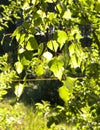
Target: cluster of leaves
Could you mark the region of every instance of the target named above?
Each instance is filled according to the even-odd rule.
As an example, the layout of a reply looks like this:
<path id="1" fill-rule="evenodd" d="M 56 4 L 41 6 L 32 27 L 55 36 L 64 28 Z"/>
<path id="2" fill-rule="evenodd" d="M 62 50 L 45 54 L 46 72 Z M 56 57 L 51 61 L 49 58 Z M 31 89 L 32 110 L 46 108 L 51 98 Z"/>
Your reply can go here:
<path id="1" fill-rule="evenodd" d="M 45 130 L 43 129 L 50 130 L 60 130 L 62 129 L 67 130 L 65 129 L 73 130 L 77 130 L 81 129 L 83 130 L 90 129 L 97 130 L 100 128 L 98 125 L 97 127 L 97 122 L 92 120 L 96 117 L 90 116 L 96 112 L 93 110 L 91 111 L 89 106 L 87 105 L 81 109 L 82 113 L 81 111 L 79 115 L 78 112 L 76 118 L 75 115 L 70 111 L 67 108 L 65 110 L 65 107 L 57 105 L 58 106 L 52 107 L 48 102 L 42 101 L 44 102 L 35 104 L 35 108 L 31 106 L 32 107 L 28 106 L 25 107 L 23 103 L 17 103 L 13 106 L 10 105 L 4 101 L 2 105 L 0 102 L 0 128 L 3 129 L 14 129 L 16 130 L 21 129 L 29 130 L 27 129 L 34 130 Z M 84 117 L 84 122 L 83 120 Z M 67 109 L 67 112 L 66 110 Z"/>
<path id="2" fill-rule="evenodd" d="M 47 102 L 38 103 L 36 104 L 36 108 L 35 108 L 31 106 L 24 106 L 24 104 L 22 103 L 17 103 L 13 106 L 11 106 L 8 102 L 4 101 L 2 102 L 4 103 L 0 103 L 0 129 L 21 130 L 34 130 L 32 129 L 37 130 L 56 130 L 67 129 L 72 130 L 70 129 L 74 128 L 74 125 L 69 125 L 63 122 L 63 113 L 61 118 L 59 114 L 60 112 L 61 114 L 61 110 L 62 112 L 64 108 L 60 106 L 58 106 L 54 108 L 52 108 L 50 104 Z"/>
<path id="3" fill-rule="evenodd" d="M 11 67 L 11 65 L 7 62 L 8 58 L 8 55 L 6 54 L 1 57 L 0 55 L 0 100 L 3 98 L 1 97 L 7 93 L 7 89 L 11 88 L 12 81 L 14 78 L 18 78 L 16 77 L 16 73 Z"/>
<path id="4" fill-rule="evenodd" d="M 14 1 L 8 0 L 10 4 L 6 5 L 0 5 L 1 12 L 0 17 L 1 24 L 0 25 L 0 31 L 4 31 L 4 35 L 6 33 L 6 29 L 10 31 L 9 22 L 13 23 L 17 27 L 13 31 L 11 35 L 12 39 L 11 41 L 14 45 L 13 39 L 15 38 L 18 44 L 17 57 L 17 62 L 15 62 L 13 67 L 16 71 L 16 74 L 14 70 L 11 70 L 11 65 L 9 65 L 5 59 L 5 55 L 1 57 L 0 66 L 1 74 L 0 82 L 2 90 L 6 88 L 5 84 L 12 83 L 12 78 L 17 74 L 18 78 L 22 78 L 23 70 L 25 73 L 23 79 L 24 83 L 18 83 L 15 87 L 15 93 L 18 99 L 23 92 L 26 81 L 28 76 L 28 72 L 30 72 L 34 78 L 40 77 L 38 78 L 46 77 L 48 72 L 50 78 L 55 77 L 61 81 L 63 85 L 58 89 L 59 95 L 61 99 L 65 102 L 66 117 L 69 121 L 69 123 L 77 123 L 77 129 L 92 129 L 91 127 L 98 129 L 99 124 L 100 126 L 99 119 L 100 114 L 99 112 L 100 98 L 99 94 L 100 88 L 100 44 L 100 20 L 99 22 L 100 14 L 100 0 L 94 1 L 96 0 L 57 0 L 26 0 Z M 5 37 L 3 37 L 0 44 L 3 45 L 3 41 Z M 1 97 L 5 91 L 1 93 Z M 88 127 L 86 124 L 88 121 Z M 2 65 L 4 69 L 3 72 Z M 74 120 L 77 119 L 77 122 Z"/>

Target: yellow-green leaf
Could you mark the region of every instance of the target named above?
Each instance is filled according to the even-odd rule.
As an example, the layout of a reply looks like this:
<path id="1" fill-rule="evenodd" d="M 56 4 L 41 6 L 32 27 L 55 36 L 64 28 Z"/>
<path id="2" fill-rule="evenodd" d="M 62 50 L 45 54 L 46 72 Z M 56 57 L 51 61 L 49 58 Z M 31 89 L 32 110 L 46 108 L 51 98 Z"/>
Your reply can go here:
<path id="1" fill-rule="evenodd" d="M 63 66 L 64 64 L 62 60 L 56 59 L 54 59 L 50 61 L 49 64 L 50 70 L 54 73 L 55 77 L 57 77 L 60 81 L 62 79 L 63 71 L 64 70 Z"/>
<path id="2" fill-rule="evenodd" d="M 38 48 L 38 45 L 36 40 L 34 36 L 32 35 L 30 35 L 28 39 L 28 41 L 26 47 L 27 50 L 34 50 Z"/>
<path id="3" fill-rule="evenodd" d="M 74 87 L 74 85 L 76 78 L 68 77 L 68 75 L 65 81 L 63 81 L 64 86 L 66 86 L 69 91 L 72 92 Z"/>
<path id="4" fill-rule="evenodd" d="M 98 13 L 99 11 L 100 13 L 100 0 L 98 0 L 97 2 L 96 0 L 95 9 Z"/>
<path id="5" fill-rule="evenodd" d="M 18 83 L 15 87 L 15 95 L 19 98 L 21 95 L 23 91 L 24 87 L 24 85 L 20 83 Z"/>
<path id="6" fill-rule="evenodd" d="M 15 63 L 15 67 L 18 74 L 20 74 L 23 70 L 23 64 L 22 66 L 21 61 L 20 63 L 19 61 Z"/>
<path id="7" fill-rule="evenodd" d="M 56 40 L 51 40 L 47 43 L 47 47 L 51 50 L 55 52 L 56 52 L 59 46 Z"/>
<path id="8" fill-rule="evenodd" d="M 66 86 L 63 86 L 58 89 L 58 90 L 60 98 L 61 98 L 66 104 L 69 99 L 69 95 L 70 97 L 68 89 L 67 90 Z"/>
<path id="9" fill-rule="evenodd" d="M 51 60 L 53 56 L 52 53 L 51 53 L 47 51 L 48 52 L 44 52 L 43 55 L 49 62 Z"/>
<path id="10" fill-rule="evenodd" d="M 67 39 L 67 35 L 65 31 L 57 30 L 57 31 L 54 36 L 55 40 L 56 39 L 60 46 L 60 50 L 62 48 L 65 43 Z"/>
<path id="11" fill-rule="evenodd" d="M 67 20 L 71 19 L 71 12 L 68 8 L 67 11 L 64 12 L 63 18 L 65 18 Z"/>
<path id="12" fill-rule="evenodd" d="M 44 69 L 42 65 L 38 65 L 38 67 L 37 65 L 35 71 L 37 75 L 38 76 L 39 76 L 43 75 L 44 71 Z"/>

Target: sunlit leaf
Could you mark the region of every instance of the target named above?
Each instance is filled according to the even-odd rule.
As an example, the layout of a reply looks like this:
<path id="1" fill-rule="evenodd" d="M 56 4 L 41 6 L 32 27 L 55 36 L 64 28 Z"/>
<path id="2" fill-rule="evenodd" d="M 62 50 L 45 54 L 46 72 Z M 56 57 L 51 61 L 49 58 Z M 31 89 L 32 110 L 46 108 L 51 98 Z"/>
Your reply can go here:
<path id="1" fill-rule="evenodd" d="M 29 3 L 25 1 L 22 7 L 23 10 L 27 10 L 29 7 Z"/>
<path id="2" fill-rule="evenodd" d="M 50 12 L 49 12 L 47 16 L 49 20 L 52 20 L 57 17 L 57 14 Z"/>
<path id="3" fill-rule="evenodd" d="M 62 13 L 63 10 L 62 9 L 60 4 L 57 4 L 57 8 L 60 14 L 61 13 Z"/>
<path id="4" fill-rule="evenodd" d="M 95 10 L 98 12 L 100 12 L 100 0 L 97 0 L 95 6 Z"/>
<path id="5" fill-rule="evenodd" d="M 34 36 L 33 35 L 29 35 L 28 41 L 26 47 L 27 50 L 34 50 L 38 48 L 38 45 L 36 40 Z"/>
<path id="6" fill-rule="evenodd" d="M 64 68 L 63 67 L 64 64 L 62 60 L 54 59 L 50 61 L 49 64 L 50 70 L 54 73 L 55 77 L 56 77 L 61 80 L 63 73 Z"/>
<path id="7" fill-rule="evenodd" d="M 48 52 L 44 52 L 43 55 L 48 61 L 52 59 L 53 56 L 52 53 L 51 53 L 47 51 Z"/>
<path id="8" fill-rule="evenodd" d="M 24 48 L 20 48 L 18 51 L 19 55 L 20 54 L 26 51 L 25 50 Z"/>
<path id="9" fill-rule="evenodd" d="M 37 12 L 41 17 L 42 15 L 42 18 L 45 18 L 46 16 L 45 12 L 43 12 L 43 11 L 39 9 Z"/>
<path id="10" fill-rule="evenodd" d="M 39 76 L 43 75 L 44 71 L 43 65 L 41 64 L 42 65 L 38 65 L 35 70 L 37 75 Z"/>
<path id="11" fill-rule="evenodd" d="M 64 12 L 63 18 L 65 18 L 67 20 L 71 19 L 71 12 L 68 8 L 67 11 Z"/>
<path id="12" fill-rule="evenodd" d="M 45 2 L 53 3 L 53 1 L 51 0 L 45 0 Z"/>
<path id="13" fill-rule="evenodd" d="M 60 16 L 62 17 L 63 14 L 66 9 L 66 7 L 64 3 L 63 2 L 59 2 L 56 6 L 58 11 L 59 11 Z"/>
<path id="14" fill-rule="evenodd" d="M 38 47 L 38 55 L 41 55 L 43 53 L 44 49 L 44 43 L 41 43 Z"/>
<path id="15" fill-rule="evenodd" d="M 0 98 L 4 95 L 8 94 L 7 93 L 7 91 L 5 90 L 0 90 Z"/>
<path id="16" fill-rule="evenodd" d="M 63 86 L 58 89 L 59 95 L 62 100 L 66 103 L 67 103 L 69 99 L 73 97 L 73 94 L 72 94 L 74 86 L 74 81 L 75 83 L 76 78 L 67 77 L 65 81 L 63 81 Z"/>
<path id="17" fill-rule="evenodd" d="M 60 50 L 62 48 L 65 43 L 67 39 L 67 35 L 65 31 L 57 30 L 57 32 L 56 32 L 54 37 L 55 39 L 56 40 L 57 40 L 60 46 Z"/>
<path id="18" fill-rule="evenodd" d="M 19 61 L 15 63 L 15 67 L 18 74 L 20 74 L 23 70 L 23 64 L 22 66 L 21 61 L 20 63 Z"/>
<path id="19" fill-rule="evenodd" d="M 74 68 L 80 67 L 80 64 L 78 63 L 78 59 L 76 55 L 74 53 L 71 57 L 70 62 L 71 67 Z"/>
<path id="20" fill-rule="evenodd" d="M 69 77 L 67 76 L 65 81 L 63 81 L 64 86 L 66 86 L 69 91 L 72 92 L 75 84 L 76 78 Z"/>
<path id="21" fill-rule="evenodd" d="M 59 46 L 56 40 L 52 40 L 47 43 L 47 47 L 51 50 L 57 52 L 57 50 Z"/>
<path id="22" fill-rule="evenodd" d="M 69 51 L 71 57 L 75 52 L 75 46 L 76 45 L 72 44 L 69 46 Z"/>
<path id="23" fill-rule="evenodd" d="M 19 43 L 21 44 L 25 44 L 22 42 L 24 42 L 25 38 L 25 33 L 24 33 L 20 35 Z"/>
<path id="24" fill-rule="evenodd" d="M 24 52 L 19 54 L 18 57 L 18 58 L 21 62 L 22 65 L 25 66 L 29 65 L 31 61 L 33 56 L 33 52 L 29 51 L 24 51 Z"/>
<path id="25" fill-rule="evenodd" d="M 18 83 L 15 87 L 15 95 L 19 98 L 21 95 L 23 91 L 24 87 L 24 85 L 20 83 Z"/>
<path id="26" fill-rule="evenodd" d="M 71 44 L 69 47 L 70 61 L 71 67 L 74 68 L 80 67 L 81 63 L 84 58 L 83 52 L 81 48 L 81 47 L 76 44 Z"/>
<path id="27" fill-rule="evenodd" d="M 21 26 L 20 26 L 16 28 L 12 35 L 12 37 L 16 37 L 17 41 L 19 41 L 20 37 Z"/>
<path id="28" fill-rule="evenodd" d="M 69 99 L 69 95 L 70 97 L 68 89 L 67 90 L 66 86 L 63 86 L 58 89 L 58 90 L 60 98 L 61 98 L 66 104 Z"/>

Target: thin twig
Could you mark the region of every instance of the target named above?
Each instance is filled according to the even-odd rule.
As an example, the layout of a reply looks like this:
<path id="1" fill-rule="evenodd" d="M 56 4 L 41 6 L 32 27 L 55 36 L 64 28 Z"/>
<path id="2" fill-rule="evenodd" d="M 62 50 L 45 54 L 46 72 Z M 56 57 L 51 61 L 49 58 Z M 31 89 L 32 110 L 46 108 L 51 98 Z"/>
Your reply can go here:
<path id="1" fill-rule="evenodd" d="M 16 82 L 22 82 L 27 81 L 25 82 L 38 81 L 48 81 L 52 80 L 50 81 L 55 80 L 59 80 L 56 78 L 39 78 L 33 79 L 35 78 L 31 79 L 24 79 L 26 80 L 22 79 L 15 79 L 11 81 Z"/>
<path id="2" fill-rule="evenodd" d="M 22 79 L 15 79 L 11 81 L 16 82 L 25 82 L 23 81 L 27 82 L 38 81 L 54 81 L 55 80 L 56 81 L 60 79 L 56 78 L 38 78 L 34 79 L 35 78 L 31 79 L 24 79 L 26 80 Z M 84 77 L 74 77 L 77 79 L 82 79 L 86 77 Z"/>
<path id="3" fill-rule="evenodd" d="M 6 33 L 8 34 L 4 34 L 3 33 L 4 37 L 9 36 L 13 35 L 11 34 L 13 33 Z"/>

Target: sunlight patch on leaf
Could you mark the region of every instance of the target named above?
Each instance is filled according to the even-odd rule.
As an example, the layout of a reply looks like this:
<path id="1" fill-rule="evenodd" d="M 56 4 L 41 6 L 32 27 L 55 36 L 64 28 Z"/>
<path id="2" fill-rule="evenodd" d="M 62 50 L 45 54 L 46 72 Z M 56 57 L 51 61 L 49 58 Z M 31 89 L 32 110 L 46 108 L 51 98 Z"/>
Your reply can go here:
<path id="1" fill-rule="evenodd" d="M 67 19 L 67 20 L 71 19 L 71 12 L 68 8 L 67 11 L 64 12 L 63 18 Z"/>
<path id="2" fill-rule="evenodd" d="M 63 73 L 64 69 L 64 66 L 63 68 L 64 64 L 62 60 L 54 59 L 50 61 L 49 64 L 50 70 L 54 73 L 55 77 L 57 77 L 60 81 L 62 78 Z"/>
<path id="3" fill-rule="evenodd" d="M 57 31 L 54 36 L 55 40 L 56 39 L 60 46 L 60 50 L 62 48 L 66 41 L 68 37 L 67 36 L 66 32 L 65 31 L 57 30 Z"/>
<path id="4" fill-rule="evenodd" d="M 76 45 L 72 44 L 69 46 L 69 51 L 71 57 L 74 53 L 75 51 L 75 46 Z"/>
<path id="5" fill-rule="evenodd" d="M 71 68 L 75 68 L 80 67 L 80 64 L 78 64 L 78 59 L 76 55 L 74 53 L 71 57 L 70 62 Z"/>
<path id="6" fill-rule="evenodd" d="M 20 63 L 19 61 L 15 63 L 15 67 L 18 74 L 20 74 L 23 70 L 23 64 L 22 66 L 21 61 Z"/>
<path id="7" fill-rule="evenodd" d="M 56 40 L 51 40 L 47 43 L 47 47 L 51 50 L 55 52 L 57 52 L 57 50 L 59 46 Z"/>
<path id="8" fill-rule="evenodd" d="M 43 55 L 49 62 L 51 60 L 53 56 L 52 53 L 51 53 L 47 51 L 48 52 L 44 52 Z"/>
<path id="9" fill-rule="evenodd" d="M 20 83 L 18 83 L 15 87 L 15 94 L 17 97 L 18 99 L 20 97 L 23 91 L 24 87 L 24 85 Z"/>
<path id="10" fill-rule="evenodd" d="M 39 76 L 40 76 L 44 74 L 44 69 L 42 64 L 37 66 L 36 67 L 35 71 L 38 77 Z"/>
<path id="11" fill-rule="evenodd" d="M 16 37 L 16 40 L 19 41 L 21 33 L 20 35 L 21 27 L 22 26 L 20 26 L 16 28 L 12 35 L 12 37 Z"/>
<path id="12" fill-rule="evenodd" d="M 72 94 L 74 86 L 74 83 L 76 79 L 77 78 L 67 77 L 66 80 L 62 81 L 63 82 L 63 86 L 61 86 L 58 90 L 60 98 L 66 103 L 67 103 L 69 99 L 73 98 L 73 94 Z"/>
<path id="13" fill-rule="evenodd" d="M 77 78 L 68 77 L 68 75 L 65 81 L 63 81 L 64 86 L 66 86 L 70 92 L 72 92 L 74 87 L 74 84 Z"/>
<path id="14" fill-rule="evenodd" d="M 68 102 L 69 98 L 70 94 L 69 96 L 69 90 L 65 87 L 67 86 L 63 86 L 58 89 L 58 90 L 60 98 L 66 103 Z"/>
<path id="15" fill-rule="evenodd" d="M 33 35 L 29 35 L 28 39 L 27 42 L 28 40 L 26 47 L 27 50 L 34 50 L 38 48 L 38 44 L 34 36 Z"/>
<path id="16" fill-rule="evenodd" d="M 50 21 L 51 21 L 57 17 L 57 14 L 50 12 L 49 11 L 47 16 Z"/>

